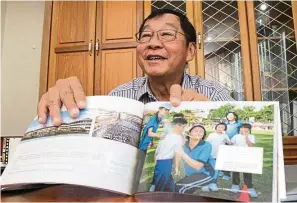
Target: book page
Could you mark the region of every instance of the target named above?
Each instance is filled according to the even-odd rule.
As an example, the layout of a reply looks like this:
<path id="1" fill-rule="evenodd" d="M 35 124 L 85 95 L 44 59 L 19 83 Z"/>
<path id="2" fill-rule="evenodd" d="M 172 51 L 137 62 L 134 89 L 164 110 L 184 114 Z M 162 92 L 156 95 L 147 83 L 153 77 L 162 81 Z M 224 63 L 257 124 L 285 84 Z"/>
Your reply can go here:
<path id="1" fill-rule="evenodd" d="M 136 173 L 138 152 L 138 145 L 141 128 L 143 111 L 144 107 L 142 103 L 129 99 L 117 97 L 97 96 L 99 97 L 87 97 L 87 108 L 81 111 L 77 119 L 70 118 L 65 108 L 63 108 L 61 113 L 63 120 L 62 126 L 56 127 L 52 126 L 50 117 L 45 125 L 39 124 L 35 118 L 25 134 L 15 153 L 13 158 L 9 163 L 2 176 L 2 187 L 12 186 L 18 184 L 47 183 L 60 183 L 80 185 L 105 189 L 127 194 L 132 194 L 135 190 L 135 181 L 134 174 Z"/>
<path id="2" fill-rule="evenodd" d="M 253 202 L 270 202 L 274 200 L 273 194 L 277 188 L 274 180 L 277 173 L 277 165 L 276 152 L 278 135 L 274 133 L 277 128 L 274 116 L 276 102 L 184 102 L 178 107 L 171 107 L 168 113 L 160 110 L 161 102 L 145 104 L 143 128 L 140 141 L 144 144 L 142 149 L 146 154 L 145 160 L 140 180 L 137 196 L 141 199 L 142 193 L 153 192 L 172 192 L 210 197 L 235 201 Z M 155 133 L 153 138 L 148 138 L 148 128 Z M 221 155 L 223 162 L 219 163 Z M 156 122 L 157 116 L 159 120 Z"/>
<path id="3" fill-rule="evenodd" d="M 275 184 L 277 184 L 277 192 L 274 193 L 278 195 L 278 197 L 274 197 L 280 202 L 282 200 L 286 199 L 286 180 L 285 176 L 284 159 L 283 147 L 282 136 L 281 122 L 280 115 L 279 103 L 278 102 L 275 106 L 275 112 L 277 112 L 275 115 L 275 121 L 277 128 L 277 129 L 275 132 L 275 136 L 277 136 L 276 142 L 277 141 L 276 155 L 275 159 L 277 160 L 277 166 L 276 168 L 277 172 L 275 176 Z"/>

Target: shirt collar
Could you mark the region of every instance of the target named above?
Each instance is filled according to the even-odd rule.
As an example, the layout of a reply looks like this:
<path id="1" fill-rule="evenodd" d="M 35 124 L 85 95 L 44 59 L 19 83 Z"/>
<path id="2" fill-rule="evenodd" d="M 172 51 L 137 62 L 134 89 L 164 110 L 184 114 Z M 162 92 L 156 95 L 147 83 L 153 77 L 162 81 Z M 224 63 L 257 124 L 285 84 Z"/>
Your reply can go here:
<path id="1" fill-rule="evenodd" d="M 139 99 L 146 94 L 154 100 L 157 101 L 157 100 L 154 95 L 153 95 L 148 83 L 148 77 L 146 77 L 145 81 L 142 85 L 138 90 L 137 96 L 137 100 L 141 100 Z M 191 80 L 191 76 L 185 72 L 184 72 L 183 76 L 182 87 L 184 89 L 195 89 L 195 83 L 197 83 L 197 81 L 193 81 Z"/>
<path id="2" fill-rule="evenodd" d="M 200 146 L 204 145 L 205 141 L 203 140 L 202 140 L 191 150 L 191 149 L 189 145 L 189 141 L 186 142 L 185 145 L 190 151 L 194 150 L 195 149 L 199 146 Z"/>

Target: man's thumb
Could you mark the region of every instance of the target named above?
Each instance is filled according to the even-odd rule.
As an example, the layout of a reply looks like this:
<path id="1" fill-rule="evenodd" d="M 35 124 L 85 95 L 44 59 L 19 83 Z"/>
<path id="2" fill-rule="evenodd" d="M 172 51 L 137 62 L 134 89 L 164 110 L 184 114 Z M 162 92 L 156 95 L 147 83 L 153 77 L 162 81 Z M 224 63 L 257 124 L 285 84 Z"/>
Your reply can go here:
<path id="1" fill-rule="evenodd" d="M 171 105 L 175 107 L 179 106 L 181 102 L 182 92 L 182 87 L 180 85 L 176 84 L 175 84 L 171 86 L 170 91 L 170 101 Z"/>

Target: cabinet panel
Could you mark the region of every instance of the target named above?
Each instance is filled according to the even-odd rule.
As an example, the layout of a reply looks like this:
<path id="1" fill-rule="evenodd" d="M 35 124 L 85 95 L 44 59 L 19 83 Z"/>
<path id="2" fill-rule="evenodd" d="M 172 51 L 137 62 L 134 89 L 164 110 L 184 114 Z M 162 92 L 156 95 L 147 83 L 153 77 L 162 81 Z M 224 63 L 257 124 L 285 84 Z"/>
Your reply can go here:
<path id="1" fill-rule="evenodd" d="M 130 81 L 131 79 L 136 77 L 136 50 L 134 49 L 125 49 L 123 50 L 112 50 L 102 51 L 102 57 L 101 80 L 101 88 L 102 94 L 108 94 L 111 90 L 120 85 Z"/>
<path id="2" fill-rule="evenodd" d="M 102 38 L 102 42 L 105 43 L 125 42 L 130 41 L 136 41 L 135 35 L 137 18 L 136 17 L 136 7 L 137 9 L 136 1 L 127 2 L 127 1 L 118 2 L 114 1 L 103 1 L 103 15 Z"/>
<path id="3" fill-rule="evenodd" d="M 64 1 L 58 1 L 53 3 L 53 22 L 52 39 L 55 43 L 54 42 L 54 46 L 69 46 L 74 45 L 85 44 L 84 45 L 94 38 L 95 34 L 95 22 L 96 2 Z"/>
<path id="4" fill-rule="evenodd" d="M 83 87 L 86 91 L 87 96 L 88 95 L 92 95 L 93 93 L 93 78 L 92 80 L 94 73 L 94 65 L 90 58 L 89 54 L 85 52 L 81 52 L 83 53 L 64 53 L 56 54 L 55 59 L 55 63 L 57 64 L 52 64 L 57 68 L 50 71 L 51 75 L 51 77 L 49 81 L 49 86 L 53 86 L 58 79 L 66 78 L 72 76 L 77 76 L 81 82 Z"/>

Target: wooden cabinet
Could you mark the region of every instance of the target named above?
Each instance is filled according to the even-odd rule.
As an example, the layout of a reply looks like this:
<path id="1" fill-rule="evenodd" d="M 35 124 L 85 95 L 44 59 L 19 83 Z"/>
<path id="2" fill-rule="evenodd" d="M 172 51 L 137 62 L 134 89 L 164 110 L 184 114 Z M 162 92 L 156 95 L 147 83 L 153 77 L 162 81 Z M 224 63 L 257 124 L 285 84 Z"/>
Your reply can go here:
<path id="1" fill-rule="evenodd" d="M 51 6 L 51 22 L 47 25 L 51 27 L 50 36 L 49 52 L 47 68 L 41 71 L 47 71 L 47 74 L 43 74 L 47 83 L 41 92 L 42 93 L 55 84 L 58 79 L 76 76 L 80 79 L 87 95 L 100 94 L 106 94 L 119 85 L 143 75 L 141 69 L 137 67 L 136 58 L 136 41 L 135 34 L 143 19 L 143 2 L 133 1 L 78 1 L 74 2 L 66 1 L 55 1 L 46 5 Z"/>

